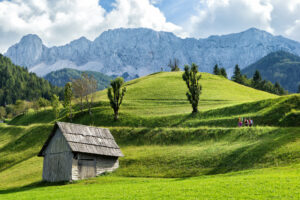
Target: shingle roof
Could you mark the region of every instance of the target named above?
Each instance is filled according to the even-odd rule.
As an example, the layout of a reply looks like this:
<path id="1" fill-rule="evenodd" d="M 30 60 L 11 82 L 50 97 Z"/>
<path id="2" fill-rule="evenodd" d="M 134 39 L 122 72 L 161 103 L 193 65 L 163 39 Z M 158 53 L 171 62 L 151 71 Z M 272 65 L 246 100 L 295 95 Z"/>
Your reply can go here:
<path id="1" fill-rule="evenodd" d="M 108 129 L 88 126 L 70 123 L 61 122 L 57 122 L 54 127 L 52 133 L 47 140 L 38 155 L 40 156 L 44 156 L 44 151 L 50 142 L 56 131 L 58 127 L 59 128 L 73 152 L 77 152 L 93 154 L 110 156 L 119 157 L 123 156 L 123 155 L 119 147 L 116 143 L 112 135 Z"/>

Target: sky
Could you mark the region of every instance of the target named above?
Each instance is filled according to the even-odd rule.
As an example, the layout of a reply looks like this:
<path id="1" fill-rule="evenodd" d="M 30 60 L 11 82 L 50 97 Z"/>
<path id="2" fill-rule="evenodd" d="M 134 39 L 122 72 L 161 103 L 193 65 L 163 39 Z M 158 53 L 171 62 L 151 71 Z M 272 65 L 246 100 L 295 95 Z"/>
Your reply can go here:
<path id="1" fill-rule="evenodd" d="M 165 31 L 172 32 L 176 35 L 183 38 L 188 37 L 205 38 L 211 35 L 222 35 L 232 33 L 240 32 L 253 27 L 270 32 L 275 35 L 280 35 L 295 40 L 300 41 L 300 0 L 0 0 L 0 52 L 4 53 L 12 45 L 16 43 L 26 34 L 37 34 L 47 46 L 62 45 L 66 44 L 73 40 L 84 36 L 89 39 L 93 40 L 106 30 L 123 27 L 124 28 L 136 28 L 140 27 L 149 28 L 159 31 Z"/>

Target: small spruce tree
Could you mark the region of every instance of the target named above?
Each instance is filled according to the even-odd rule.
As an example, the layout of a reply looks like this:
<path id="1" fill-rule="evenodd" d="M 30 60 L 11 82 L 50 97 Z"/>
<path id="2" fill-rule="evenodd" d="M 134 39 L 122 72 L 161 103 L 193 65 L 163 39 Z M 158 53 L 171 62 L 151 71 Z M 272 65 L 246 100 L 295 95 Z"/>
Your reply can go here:
<path id="1" fill-rule="evenodd" d="M 186 94 L 189 101 L 192 106 L 193 110 L 192 113 L 197 113 L 198 111 L 198 106 L 201 92 L 202 88 L 199 82 L 200 78 L 201 80 L 201 76 L 202 75 L 198 74 L 198 67 L 196 64 L 192 63 L 191 68 L 189 65 L 185 65 L 184 69 L 185 71 L 182 77 L 184 81 L 185 81 L 188 88 L 188 92 Z"/>
<path id="2" fill-rule="evenodd" d="M 274 84 L 276 94 L 280 95 L 284 95 L 286 92 L 277 81 L 275 84 L 275 86 Z"/>
<path id="3" fill-rule="evenodd" d="M 227 78 L 227 74 L 225 68 L 221 68 L 220 71 L 220 75 L 221 75 L 226 78 Z"/>
<path id="4" fill-rule="evenodd" d="M 238 64 L 235 66 L 234 74 L 232 78 L 233 81 L 238 83 L 241 84 L 243 83 L 243 80 L 241 72 L 239 67 Z"/>
<path id="5" fill-rule="evenodd" d="M 214 75 L 221 75 L 220 69 L 219 68 L 217 63 L 214 67 L 213 71 Z"/>
<path id="6" fill-rule="evenodd" d="M 171 71 L 180 71 L 179 64 L 179 60 L 176 58 L 172 59 L 174 60 L 170 59 L 169 62 L 168 66 L 170 67 Z"/>
<path id="7" fill-rule="evenodd" d="M 257 89 L 261 89 L 261 86 L 262 78 L 259 71 L 257 70 L 256 70 L 253 76 L 253 87 Z"/>
<path id="8" fill-rule="evenodd" d="M 111 106 L 114 111 L 114 119 L 115 121 L 118 120 L 119 113 L 119 109 L 122 103 L 124 96 L 126 92 L 126 87 L 124 87 L 122 88 L 123 85 L 124 83 L 124 79 L 121 77 L 117 77 L 116 79 L 111 81 L 110 85 L 112 86 L 108 88 L 107 93 L 109 101 Z M 122 89 L 121 91 L 121 87 Z"/>

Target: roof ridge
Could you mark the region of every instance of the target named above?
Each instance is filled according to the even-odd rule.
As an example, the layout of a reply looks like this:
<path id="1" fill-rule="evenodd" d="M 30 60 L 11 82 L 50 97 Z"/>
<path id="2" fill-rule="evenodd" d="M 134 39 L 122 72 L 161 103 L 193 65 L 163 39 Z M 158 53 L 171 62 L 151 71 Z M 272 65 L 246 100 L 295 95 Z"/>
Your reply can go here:
<path id="1" fill-rule="evenodd" d="M 100 145 L 92 144 L 80 142 L 70 141 L 67 142 L 82 144 L 85 144 L 90 145 L 103 147 L 115 149 L 119 149 L 121 148 L 112 147 Z"/>
<path id="2" fill-rule="evenodd" d="M 99 138 L 99 137 L 92 135 L 86 135 L 79 133 L 67 132 L 69 133 L 65 133 L 65 134 L 76 135 L 88 136 L 92 137 Z M 102 139 L 114 140 L 115 139 L 111 138 L 106 137 Z"/>
<path id="3" fill-rule="evenodd" d="M 107 128 L 99 127 L 95 126 L 91 126 L 80 124 L 76 124 L 68 122 L 60 122 L 58 121 L 55 123 L 60 124 L 67 124 L 76 126 L 80 126 L 92 128 L 101 129 L 110 130 Z"/>

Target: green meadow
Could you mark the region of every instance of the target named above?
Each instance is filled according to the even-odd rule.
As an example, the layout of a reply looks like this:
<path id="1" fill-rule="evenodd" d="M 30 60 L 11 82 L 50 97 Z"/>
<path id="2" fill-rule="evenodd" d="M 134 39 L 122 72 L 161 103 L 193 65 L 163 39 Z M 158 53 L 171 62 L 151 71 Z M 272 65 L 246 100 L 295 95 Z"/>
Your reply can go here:
<path id="1" fill-rule="evenodd" d="M 185 96 L 186 87 L 181 77 L 183 72 L 165 72 L 151 75 L 130 81 L 126 83 L 127 91 L 120 112 L 120 121 L 113 122 L 113 114 L 106 96 L 106 90 L 95 93 L 93 112 L 93 116 L 89 116 L 87 109 L 80 113 L 78 104 L 74 106 L 75 114 L 73 122 L 83 124 L 110 128 L 125 157 L 120 158 L 120 168 L 113 173 L 86 180 L 78 181 L 71 183 L 61 183 L 51 184 L 42 182 L 42 159 L 36 156 L 50 133 L 54 123 L 54 117 L 50 109 L 41 110 L 37 113 L 32 111 L 25 115 L 20 115 L 13 119 L 7 124 L 0 125 L 0 199 L 40 199 L 44 198 L 53 199 L 300 199 L 300 95 L 278 96 L 237 84 L 224 78 L 206 73 L 202 73 L 201 83 L 203 88 L 200 100 L 199 108 L 200 112 L 195 115 L 191 114 L 192 109 Z M 237 127 L 238 117 L 245 117 L 254 119 L 254 127 Z M 68 121 L 62 109 L 59 121 Z"/>

